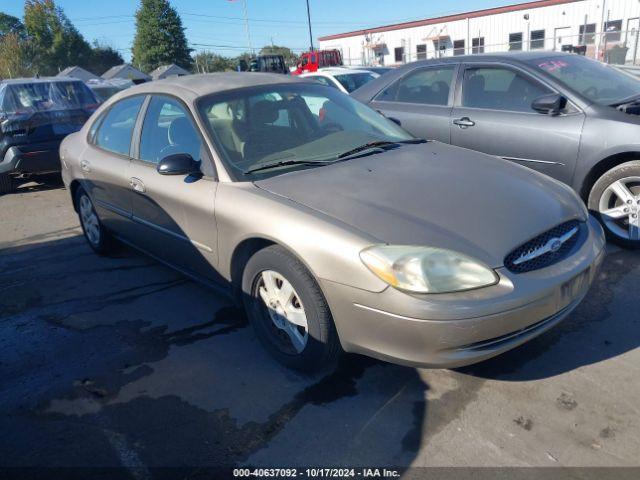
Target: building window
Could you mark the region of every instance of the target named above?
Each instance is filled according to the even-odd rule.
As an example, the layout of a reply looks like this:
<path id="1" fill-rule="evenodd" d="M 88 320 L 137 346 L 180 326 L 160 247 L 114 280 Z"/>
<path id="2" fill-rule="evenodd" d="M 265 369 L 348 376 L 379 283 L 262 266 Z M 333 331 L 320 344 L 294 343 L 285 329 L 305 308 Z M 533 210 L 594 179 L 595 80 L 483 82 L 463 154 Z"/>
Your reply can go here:
<path id="1" fill-rule="evenodd" d="M 454 50 L 454 54 L 455 56 L 464 55 L 465 53 L 465 40 L 455 40 L 453 44 Z"/>
<path id="2" fill-rule="evenodd" d="M 530 50 L 542 49 L 546 48 L 545 47 L 545 30 L 536 30 L 531 32 L 530 37 Z"/>
<path id="3" fill-rule="evenodd" d="M 394 53 L 395 63 L 399 63 L 403 62 L 404 58 L 404 47 L 397 47 L 394 49 Z"/>
<path id="4" fill-rule="evenodd" d="M 426 44 L 419 44 L 416 46 L 416 50 L 417 60 L 425 60 L 427 57 L 427 48 Z"/>
<path id="5" fill-rule="evenodd" d="M 521 51 L 523 46 L 523 36 L 522 32 L 518 33 L 513 33 L 509 34 L 509 50 L 512 51 Z"/>
<path id="6" fill-rule="evenodd" d="M 595 38 L 596 24 L 588 24 L 586 25 L 581 25 L 579 28 L 579 45 L 595 44 Z"/>
<path id="7" fill-rule="evenodd" d="M 607 42 L 615 42 L 621 40 L 621 36 L 622 20 L 616 20 L 614 21 L 609 21 L 605 23 L 605 33 L 606 31 L 605 40 Z"/>
<path id="8" fill-rule="evenodd" d="M 479 54 L 484 53 L 485 38 L 484 37 L 480 37 L 478 38 L 473 38 L 472 41 L 472 53 L 475 54 Z"/>

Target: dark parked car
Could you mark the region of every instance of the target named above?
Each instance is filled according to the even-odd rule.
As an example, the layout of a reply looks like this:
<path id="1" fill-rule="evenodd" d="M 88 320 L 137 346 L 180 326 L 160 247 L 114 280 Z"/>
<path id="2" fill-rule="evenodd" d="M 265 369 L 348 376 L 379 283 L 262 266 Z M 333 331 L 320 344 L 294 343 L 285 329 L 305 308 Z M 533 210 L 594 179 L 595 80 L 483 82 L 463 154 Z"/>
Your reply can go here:
<path id="1" fill-rule="evenodd" d="M 624 246 L 640 248 L 640 81 L 634 77 L 601 63 L 578 55 L 546 52 L 527 52 L 453 57 L 408 64 L 389 73 L 355 91 L 352 95 L 389 117 L 400 122 L 404 128 L 415 135 L 495 155 L 545 173 L 571 186 L 599 218 L 611 240 Z"/>
<path id="2" fill-rule="evenodd" d="M 10 192 L 16 186 L 16 179 L 33 175 L 60 171 L 60 164 L 58 152 L 61 141 L 69 134 L 78 131 L 97 107 L 96 97 L 82 81 L 65 78 L 31 78 L 0 81 L 0 194 Z"/>

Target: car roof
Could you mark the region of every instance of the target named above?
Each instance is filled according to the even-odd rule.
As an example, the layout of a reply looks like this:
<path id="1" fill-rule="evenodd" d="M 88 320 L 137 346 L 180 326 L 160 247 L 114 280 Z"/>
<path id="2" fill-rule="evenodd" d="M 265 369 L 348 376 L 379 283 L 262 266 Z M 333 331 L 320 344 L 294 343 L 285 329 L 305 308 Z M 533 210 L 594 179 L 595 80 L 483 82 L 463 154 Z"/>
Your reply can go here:
<path id="1" fill-rule="evenodd" d="M 169 78 L 141 84 L 130 88 L 126 90 L 128 96 L 132 94 L 161 92 L 178 93 L 188 93 L 192 96 L 202 96 L 237 89 L 264 85 L 290 83 L 301 82 L 296 78 L 289 75 L 272 73 L 250 72 L 226 72 L 222 73 L 197 74 L 186 76 Z"/>
<path id="2" fill-rule="evenodd" d="M 521 51 L 513 52 L 491 53 L 483 54 L 464 55 L 449 57 L 444 57 L 436 59 L 423 60 L 414 62 L 400 66 L 401 69 L 408 65 L 414 67 L 422 64 L 427 65 L 432 64 L 451 63 L 455 64 L 465 62 L 507 61 L 524 62 L 541 58 L 558 57 L 568 56 L 573 54 L 565 52 L 558 52 L 541 50 L 539 51 L 533 51 L 525 52 Z"/>
<path id="3" fill-rule="evenodd" d="M 0 84 L 5 84 L 9 85 L 14 84 L 45 83 L 70 82 L 78 82 L 82 83 L 82 81 L 78 79 L 70 77 L 23 77 L 25 78 L 6 79 L 0 80 Z"/>

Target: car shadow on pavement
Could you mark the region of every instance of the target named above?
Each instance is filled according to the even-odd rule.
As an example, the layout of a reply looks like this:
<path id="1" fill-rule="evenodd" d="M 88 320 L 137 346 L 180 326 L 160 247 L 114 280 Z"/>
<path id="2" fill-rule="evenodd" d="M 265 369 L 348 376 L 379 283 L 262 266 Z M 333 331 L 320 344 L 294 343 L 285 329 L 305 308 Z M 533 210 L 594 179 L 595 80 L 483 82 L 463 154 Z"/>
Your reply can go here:
<path id="1" fill-rule="evenodd" d="M 456 370 L 462 373 L 483 378 L 507 381 L 526 381 L 552 377 L 588 365 L 619 356 L 640 346 L 640 315 L 637 304 L 637 286 L 640 273 L 640 257 L 633 251 L 619 250 L 608 254 L 594 283 L 583 302 L 560 324 L 539 337 L 509 352 L 484 362 Z"/>

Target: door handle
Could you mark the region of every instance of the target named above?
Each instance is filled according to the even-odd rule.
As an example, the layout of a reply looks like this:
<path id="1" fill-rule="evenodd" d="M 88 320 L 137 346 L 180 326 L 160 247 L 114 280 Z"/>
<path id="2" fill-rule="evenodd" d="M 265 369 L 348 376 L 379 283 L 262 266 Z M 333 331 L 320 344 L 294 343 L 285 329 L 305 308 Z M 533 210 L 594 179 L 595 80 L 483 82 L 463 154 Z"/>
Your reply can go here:
<path id="1" fill-rule="evenodd" d="M 129 184 L 131 188 L 135 191 L 139 193 L 145 193 L 146 189 L 143 182 L 139 179 L 135 177 L 131 177 L 130 180 Z"/>
<path id="2" fill-rule="evenodd" d="M 463 117 L 463 118 L 453 120 L 454 124 L 459 126 L 462 129 L 466 129 L 466 128 L 475 126 L 475 122 L 471 120 L 471 119 L 467 117 Z"/>
<path id="3" fill-rule="evenodd" d="M 86 160 L 82 160 L 80 163 L 80 167 L 82 171 L 86 172 L 90 172 L 91 171 L 90 164 L 91 163 Z"/>

